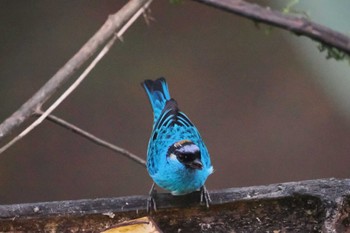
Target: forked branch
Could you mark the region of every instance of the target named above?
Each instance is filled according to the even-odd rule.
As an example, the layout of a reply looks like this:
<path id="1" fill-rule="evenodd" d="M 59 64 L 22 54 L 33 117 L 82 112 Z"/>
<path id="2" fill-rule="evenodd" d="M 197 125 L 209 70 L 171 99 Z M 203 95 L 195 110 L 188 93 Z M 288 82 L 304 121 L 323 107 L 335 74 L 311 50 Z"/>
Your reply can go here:
<path id="1" fill-rule="evenodd" d="M 76 71 L 86 62 L 105 44 L 110 40 L 114 33 L 122 30 L 123 28 L 140 9 L 143 9 L 149 5 L 152 0 L 130 0 L 125 6 L 116 13 L 110 16 L 104 24 L 95 34 L 63 67 L 59 69 L 57 73 L 14 113 L 0 125 L 0 141 L 25 122 L 28 118 L 32 116 L 36 110 L 52 96 L 65 82 L 69 80 Z"/>
<path id="2" fill-rule="evenodd" d="M 103 46 L 109 41 L 114 41 L 110 39 L 114 33 L 118 32 L 117 37 L 120 37 L 133 21 L 132 18 L 146 8 L 150 4 L 152 0 L 130 0 L 122 9 L 115 14 L 111 15 L 105 23 L 95 35 L 35 94 L 14 113 L 0 125 L 0 142 L 15 129 L 22 125 L 27 119 L 40 110 L 42 105 L 67 81 L 68 81 L 77 70 Z M 193 0 L 205 4 L 254 20 L 256 22 L 260 22 L 287 30 L 299 35 L 303 35 L 321 43 L 326 46 L 329 46 L 350 56 L 350 38 L 347 36 L 324 26 L 313 22 L 303 17 L 288 15 L 241 0 Z M 38 124 L 52 112 L 54 108 L 61 102 L 57 101 L 51 106 L 39 117 Z M 12 144 L 10 142 L 7 146 L 0 148 L 0 153 Z M 131 158 L 144 165 L 145 161 Z M 33 124 L 33 127 L 26 130 L 28 132 L 37 125 Z"/>
<path id="3" fill-rule="evenodd" d="M 96 52 L 100 45 L 97 41 L 104 42 L 106 45 L 93 60 L 90 64 L 78 78 L 49 108 L 40 115 L 40 117 L 18 135 L 9 142 L 0 148 L 0 154 L 10 147 L 26 135 L 43 121 L 63 100 L 69 96 L 86 77 L 89 73 L 110 49 L 117 37 L 120 38 L 130 25 L 141 15 L 151 2 L 153 0 L 146 0 L 144 4 L 138 5 L 143 1 L 138 1 L 131 1 L 117 13 L 111 16 L 99 31 L 90 39 L 76 55 L 62 68 L 30 99 L 16 112 L 2 124 L 0 126 L 0 139 L 10 133 L 15 128 L 19 126 L 28 118 L 36 112 L 40 111 L 42 105 L 73 73 L 77 69 L 90 57 Z M 137 161 L 135 156 L 129 155 L 130 158 Z M 118 24 L 117 28 L 110 26 Z M 136 11 L 134 13 L 131 9 Z M 110 38 L 114 34 L 111 40 Z"/>

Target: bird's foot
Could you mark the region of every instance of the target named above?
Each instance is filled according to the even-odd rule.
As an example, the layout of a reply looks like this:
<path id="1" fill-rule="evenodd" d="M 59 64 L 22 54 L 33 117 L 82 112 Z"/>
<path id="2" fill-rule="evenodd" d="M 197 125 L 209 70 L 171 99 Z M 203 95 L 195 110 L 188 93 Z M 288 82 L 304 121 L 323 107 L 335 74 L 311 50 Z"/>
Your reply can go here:
<path id="1" fill-rule="evenodd" d="M 149 193 L 149 196 L 147 200 L 147 213 L 150 213 L 153 209 L 153 211 L 157 211 L 157 207 L 155 199 L 157 192 L 155 188 L 155 183 L 153 183 L 151 189 Z"/>
<path id="2" fill-rule="evenodd" d="M 210 195 L 207 189 L 206 189 L 205 185 L 203 185 L 200 190 L 200 204 L 204 205 L 208 208 L 209 208 L 209 204 L 210 204 L 212 200 L 211 201 Z"/>

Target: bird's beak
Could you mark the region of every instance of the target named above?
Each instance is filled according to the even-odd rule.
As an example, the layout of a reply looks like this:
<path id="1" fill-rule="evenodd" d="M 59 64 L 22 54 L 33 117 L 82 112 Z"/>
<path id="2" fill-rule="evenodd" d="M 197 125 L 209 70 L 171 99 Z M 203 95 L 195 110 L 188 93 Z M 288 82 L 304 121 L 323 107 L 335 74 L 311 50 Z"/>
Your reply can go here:
<path id="1" fill-rule="evenodd" d="M 188 166 L 194 169 L 198 169 L 201 170 L 203 166 L 203 165 L 200 159 L 196 158 L 196 159 L 192 161 L 189 163 L 188 162 Z"/>

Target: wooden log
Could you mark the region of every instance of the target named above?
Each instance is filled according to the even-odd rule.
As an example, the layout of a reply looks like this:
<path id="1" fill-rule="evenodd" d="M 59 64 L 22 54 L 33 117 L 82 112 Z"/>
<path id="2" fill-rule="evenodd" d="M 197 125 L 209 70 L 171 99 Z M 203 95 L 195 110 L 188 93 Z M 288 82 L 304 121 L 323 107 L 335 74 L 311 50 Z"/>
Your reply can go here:
<path id="1" fill-rule="evenodd" d="M 183 196 L 172 196 L 166 193 L 158 193 L 156 200 L 159 207 L 158 211 L 150 214 L 157 226 L 164 232 L 350 232 L 350 179 L 322 179 L 296 182 L 219 190 L 210 192 L 212 199 L 212 203 L 209 209 L 199 205 L 199 192 Z M 147 196 L 127 196 L 129 197 L 107 198 L 67 201 L 6 205 L 0 206 L 0 232 L 99 232 L 124 221 L 147 216 L 146 209 Z"/>

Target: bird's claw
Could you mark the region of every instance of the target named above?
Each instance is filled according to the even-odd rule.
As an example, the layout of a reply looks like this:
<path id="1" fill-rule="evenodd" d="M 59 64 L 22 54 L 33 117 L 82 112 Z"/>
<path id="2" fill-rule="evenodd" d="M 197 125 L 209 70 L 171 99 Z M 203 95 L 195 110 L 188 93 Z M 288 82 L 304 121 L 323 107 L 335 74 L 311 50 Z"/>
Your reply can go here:
<path id="1" fill-rule="evenodd" d="M 203 185 L 200 190 L 200 204 L 205 205 L 207 209 L 208 207 L 209 209 L 209 205 L 211 202 L 212 201 L 209 193 L 205 186 L 206 185 Z"/>
<path id="2" fill-rule="evenodd" d="M 155 188 L 155 184 L 154 182 L 149 193 L 149 196 L 147 200 L 147 213 L 150 213 L 153 209 L 153 211 L 157 211 L 157 207 L 155 197 L 157 193 L 157 192 Z"/>

